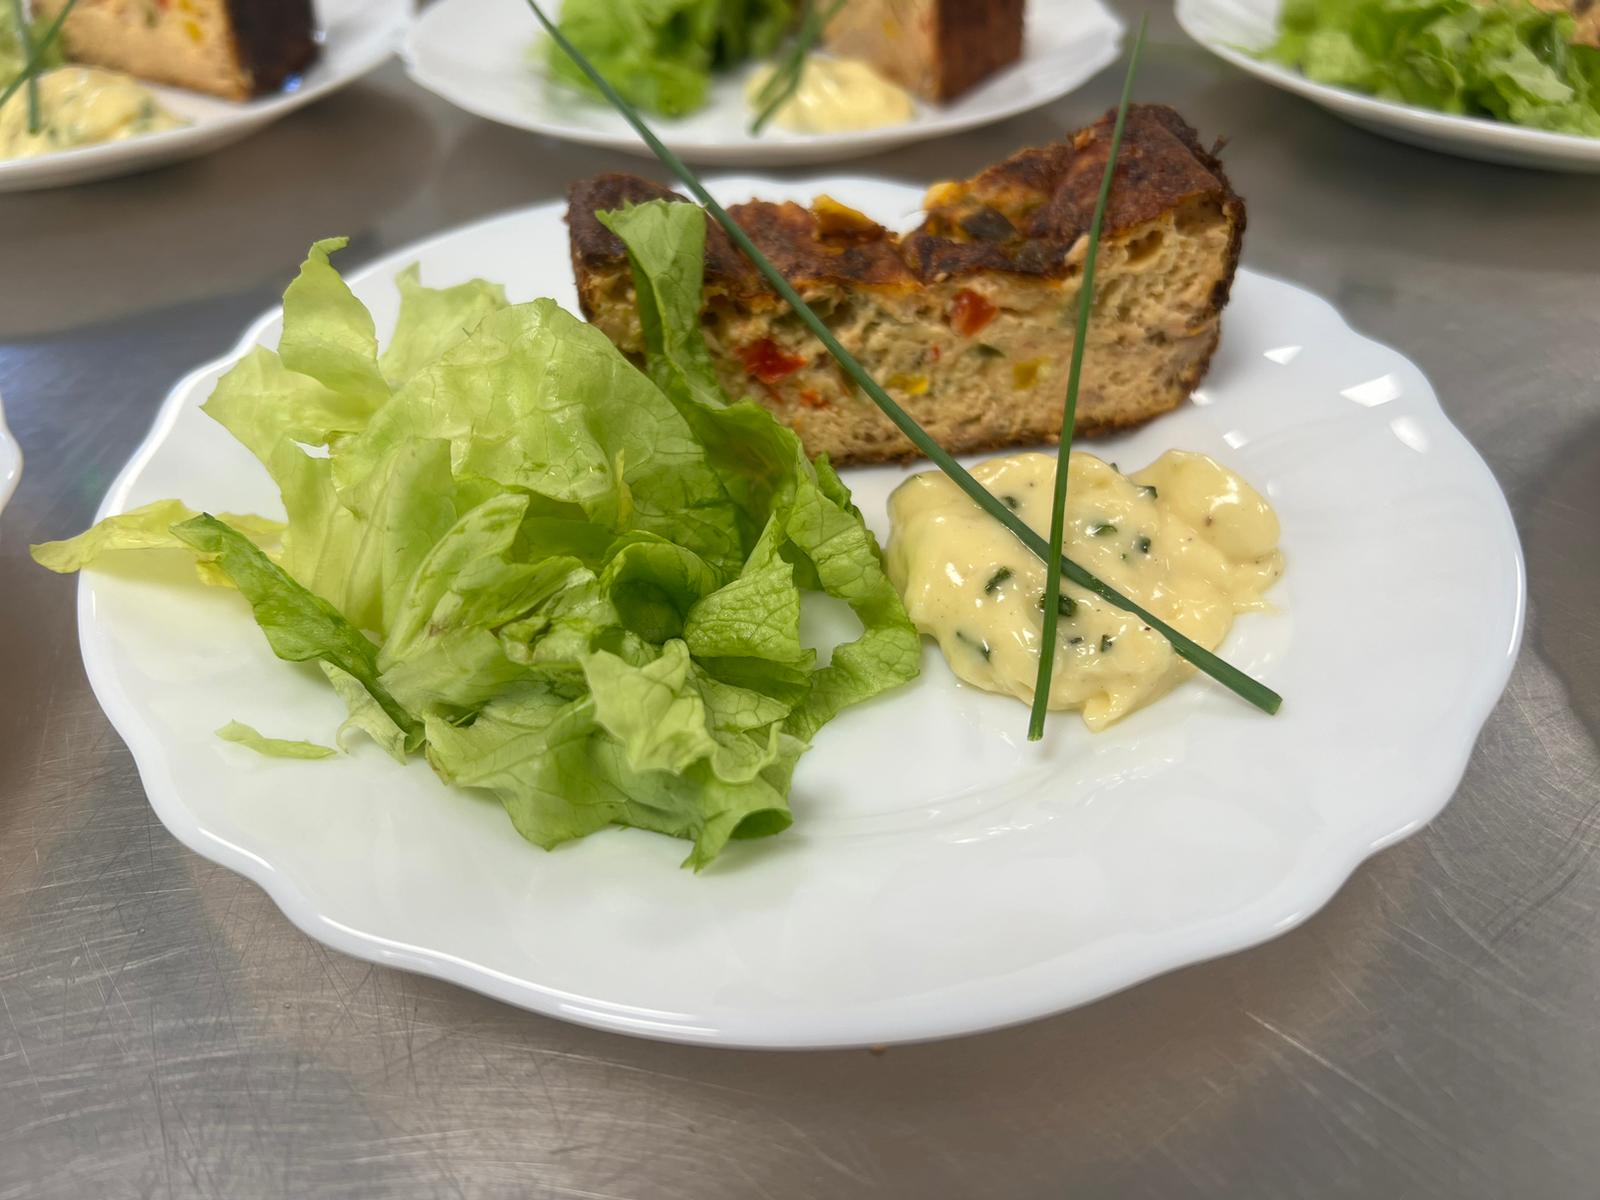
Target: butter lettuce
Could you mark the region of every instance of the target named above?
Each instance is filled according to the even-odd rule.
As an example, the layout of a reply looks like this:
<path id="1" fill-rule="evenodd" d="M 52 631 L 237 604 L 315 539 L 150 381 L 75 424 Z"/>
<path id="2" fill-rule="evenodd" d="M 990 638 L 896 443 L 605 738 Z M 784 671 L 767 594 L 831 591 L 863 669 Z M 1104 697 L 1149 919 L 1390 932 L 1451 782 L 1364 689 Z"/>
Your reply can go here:
<path id="1" fill-rule="evenodd" d="M 807 739 L 843 709 L 917 676 L 921 644 L 883 567 L 878 545 L 851 503 L 849 491 L 824 458 L 809 463 L 798 436 L 753 402 L 724 403 L 698 323 L 706 220 L 698 206 L 657 201 L 600 217 L 625 244 L 636 281 L 648 372 L 702 443 L 728 497 L 744 519 L 744 530 L 760 529 L 756 551 L 746 563 L 768 567 L 762 547 L 781 555 L 799 585 L 824 592 L 848 604 L 864 627 L 860 639 L 834 648 L 829 665 L 810 672 L 808 692 L 789 719 L 790 732 Z M 809 660 L 763 643 L 772 628 L 788 628 L 789 610 L 780 617 L 770 608 L 784 589 L 769 572 L 765 589 L 742 576 L 719 606 L 720 628 L 702 611 L 695 630 L 701 642 L 695 653 L 718 661 L 754 659 L 780 666 L 809 668 Z M 742 627 L 745 641 L 730 643 L 730 610 L 741 610 L 733 625 Z M 748 674 L 738 670 L 728 679 L 749 684 Z"/>
<path id="2" fill-rule="evenodd" d="M 333 748 L 306 741 L 281 739 L 265 736 L 249 725 L 236 721 L 231 721 L 216 731 L 216 736 L 223 740 L 244 746 L 264 756 L 291 759 L 313 760 L 331 757 L 337 753 Z"/>
<path id="3" fill-rule="evenodd" d="M 790 825 L 789 779 L 815 732 L 843 708 L 907 681 L 917 673 L 920 645 L 843 482 L 761 407 L 723 396 L 698 326 L 705 217 L 693 206 L 654 203 L 606 217 L 632 256 L 646 338 L 646 372 L 630 364 L 605 337 L 547 300 L 511 306 L 500 288 L 482 281 L 430 290 L 412 269 L 400 275 L 401 308 L 395 332 L 381 352 L 373 321 L 329 261 L 342 239 L 316 243 L 285 297 L 284 331 L 277 350 L 255 348 L 221 379 L 204 409 L 255 455 L 277 486 L 287 520 L 208 515 L 172 500 L 110 518 L 76 539 L 33 548 L 43 566 L 71 572 L 119 549 L 188 549 L 207 580 L 237 587 L 279 658 L 316 662 L 350 714 L 336 740 L 364 733 L 398 761 L 421 752 L 445 781 L 494 793 L 523 837 L 547 848 L 615 824 L 662 832 L 694 843 L 686 865 L 709 865 L 732 839 L 773 835 Z M 822 592 L 852 607 L 863 629 L 823 664 L 799 636 L 804 592 Z M 266 752 L 318 755 L 327 748 L 293 747 L 236 727 L 231 736 Z"/>
<path id="4" fill-rule="evenodd" d="M 200 515 L 179 501 L 163 499 L 105 519 L 80 535 L 65 540 L 40 544 L 32 548 L 33 558 L 42 565 L 61 573 L 73 573 L 111 551 L 155 549 L 193 549 L 191 545 L 174 531 L 174 526 Z M 250 515 L 223 514 L 221 520 L 261 545 L 268 545 L 281 540 L 285 529 L 284 523 Z"/>
<path id="5" fill-rule="evenodd" d="M 389 717 L 403 729 L 414 732 L 417 722 L 394 702 L 378 680 L 377 649 L 332 606 L 295 582 L 240 533 L 206 513 L 174 526 L 172 532 L 196 551 L 212 559 L 243 594 L 275 655 L 291 662 L 319 661 L 331 664 L 358 680 Z"/>
<path id="6" fill-rule="evenodd" d="M 1600 50 L 1573 43 L 1574 20 L 1569 12 L 1543 10 L 1527 0 L 1287 0 L 1279 16 L 1279 37 L 1263 56 L 1297 69 L 1313 80 L 1449 113 L 1485 117 L 1556 132 L 1600 136 Z"/>
<path id="7" fill-rule="evenodd" d="M 666 116 L 683 116 L 703 106 L 708 95 L 712 69 L 771 54 L 794 23 L 795 7 L 792 0 L 563 0 L 558 24 L 565 35 L 631 103 Z M 564 84 L 598 95 L 587 77 L 553 42 L 543 43 L 550 75 Z"/>

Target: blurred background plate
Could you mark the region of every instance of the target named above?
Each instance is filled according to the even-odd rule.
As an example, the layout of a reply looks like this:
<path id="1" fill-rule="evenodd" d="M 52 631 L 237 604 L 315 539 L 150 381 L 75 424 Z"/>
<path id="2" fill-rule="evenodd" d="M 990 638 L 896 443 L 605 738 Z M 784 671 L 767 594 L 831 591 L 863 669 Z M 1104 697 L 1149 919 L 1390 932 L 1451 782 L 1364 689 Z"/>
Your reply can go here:
<path id="1" fill-rule="evenodd" d="M 358 78 L 379 65 L 395 51 L 411 12 L 410 0 L 317 0 L 318 27 L 323 37 L 320 60 L 289 89 L 240 104 L 176 88 L 149 85 L 168 111 L 190 123 L 180 128 L 119 141 L 79 147 L 36 157 L 0 161 L 0 193 L 76 184 L 131 173 L 198 156 L 223 148 Z"/>
<path id="2" fill-rule="evenodd" d="M 757 138 L 747 132 L 752 115 L 742 93 L 755 63 L 715 80 L 707 107 L 684 119 L 651 118 L 652 127 L 667 145 L 688 161 L 746 166 L 843 160 L 995 122 L 1044 105 L 1072 91 L 1118 58 L 1124 26 L 1099 0 L 1028 0 L 1023 59 L 946 105 L 920 104 L 910 123 L 870 130 L 824 134 L 795 133 L 770 126 Z M 545 39 L 524 0 L 440 0 L 425 11 L 410 29 L 402 52 L 414 80 L 467 111 L 501 123 L 566 140 L 650 155 L 624 119 L 604 103 L 549 81 L 535 43 Z"/>
<path id="3" fill-rule="evenodd" d="M 22 458 L 20 449 L 5 422 L 3 401 L 0 401 L 0 512 L 2 512 L 17 486 L 20 479 L 22 467 Z"/>
<path id="4" fill-rule="evenodd" d="M 1450 154 L 1502 164 L 1572 172 L 1600 172 L 1600 139 L 1545 131 L 1488 119 L 1455 115 L 1383 99 L 1316 82 L 1283 65 L 1261 61 L 1252 54 L 1275 41 L 1280 0 L 1176 0 L 1176 16 L 1183 30 L 1211 52 L 1273 86 L 1301 95 L 1351 123 L 1399 141 Z"/>

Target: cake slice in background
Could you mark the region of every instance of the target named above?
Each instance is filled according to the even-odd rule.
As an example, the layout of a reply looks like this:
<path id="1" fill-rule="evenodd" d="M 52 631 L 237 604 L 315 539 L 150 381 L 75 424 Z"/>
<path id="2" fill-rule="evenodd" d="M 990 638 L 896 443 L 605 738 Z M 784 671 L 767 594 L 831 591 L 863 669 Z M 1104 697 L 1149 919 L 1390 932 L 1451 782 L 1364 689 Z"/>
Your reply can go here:
<path id="1" fill-rule="evenodd" d="M 233 100 L 244 100 L 275 92 L 314 61 L 318 51 L 311 0 L 80 0 L 64 25 L 63 36 L 68 57 L 77 62 L 122 71 L 150 82 L 168 84 Z M 34 11 L 51 19 L 65 6 L 66 0 L 35 0 Z"/>
<path id="2" fill-rule="evenodd" d="M 885 76 L 928 101 L 945 102 L 972 88 L 1022 56 L 1025 0 L 849 0 L 826 25 L 824 47 L 838 57 L 864 60 Z"/>

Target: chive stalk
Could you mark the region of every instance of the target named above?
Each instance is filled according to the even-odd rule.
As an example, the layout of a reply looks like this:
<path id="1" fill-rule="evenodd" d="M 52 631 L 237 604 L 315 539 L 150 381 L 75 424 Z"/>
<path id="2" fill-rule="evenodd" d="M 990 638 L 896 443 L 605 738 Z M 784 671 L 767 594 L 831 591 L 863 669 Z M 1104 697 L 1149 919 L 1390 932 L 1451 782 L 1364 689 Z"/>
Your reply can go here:
<path id="1" fill-rule="evenodd" d="M 980 509 L 1001 523 L 1023 546 L 1042 561 L 1050 562 L 1050 545 L 978 481 L 879 386 L 701 183 L 697 175 L 655 135 L 646 122 L 545 14 L 537 0 L 525 0 L 544 29 L 640 136 L 650 150 L 680 181 L 756 267 L 846 373 L 923 455 L 941 469 Z M 1168 639 L 1177 654 L 1264 712 L 1275 713 L 1282 703 L 1279 694 L 1201 646 L 1071 560 L 1059 556 L 1061 576 L 1133 615 Z"/>
<path id="2" fill-rule="evenodd" d="M 27 128 L 30 135 L 37 136 L 42 128 L 42 114 L 37 74 L 28 74 L 27 79 Z M 27 15 L 22 0 L 10 0 L 21 50 L 25 61 L 32 56 L 33 50 L 32 38 Z"/>
<path id="3" fill-rule="evenodd" d="M 40 131 L 35 122 L 35 106 L 37 102 L 37 87 L 36 76 L 50 48 L 58 37 L 66 19 L 77 4 L 77 0 L 68 0 L 40 39 L 27 54 L 26 61 L 20 73 L 0 93 L 0 109 L 25 85 L 29 86 L 29 133 L 36 134 Z M 24 33 L 24 46 L 26 46 L 28 34 Z"/>
<path id="4" fill-rule="evenodd" d="M 1075 336 L 1071 353 L 1062 420 L 1052 501 L 1051 528 L 1046 566 L 1042 637 L 1028 730 L 1028 740 L 1041 740 L 1047 718 L 1054 665 L 1062 571 L 1061 551 L 1064 538 L 1069 465 L 1086 339 L 1094 298 L 1094 279 L 1104 219 L 1110 195 L 1148 17 L 1142 18 L 1132 49 L 1110 141 L 1108 155 L 1089 231 L 1078 296 Z M 1102 523 L 1089 531 L 1095 536 L 1114 531 L 1116 526 Z"/>

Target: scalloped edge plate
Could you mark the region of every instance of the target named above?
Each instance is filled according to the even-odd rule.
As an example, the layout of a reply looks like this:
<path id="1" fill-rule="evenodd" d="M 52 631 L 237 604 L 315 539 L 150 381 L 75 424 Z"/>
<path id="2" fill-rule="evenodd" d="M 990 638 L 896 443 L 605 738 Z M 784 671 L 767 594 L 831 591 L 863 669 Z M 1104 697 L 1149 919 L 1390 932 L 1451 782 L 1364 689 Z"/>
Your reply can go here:
<path id="1" fill-rule="evenodd" d="M 1286 695 L 1283 713 L 1269 719 L 1201 679 L 1098 736 L 1059 715 L 1041 746 L 1025 742 L 1023 706 L 958 684 L 930 647 L 918 683 L 846 714 L 823 730 L 795 776 L 796 826 L 780 837 L 736 845 L 700 877 L 678 869 L 684 844 L 634 830 L 611 830 L 546 854 L 520 841 L 495 803 L 442 786 L 420 762 L 401 769 L 368 744 L 320 764 L 270 762 L 218 741 L 209 731 L 232 716 L 275 736 L 327 738 L 344 714 L 320 677 L 275 661 L 233 595 L 174 584 L 193 578 L 188 564 L 117 566 L 83 575 L 79 605 L 83 657 L 96 694 L 133 753 L 157 815 L 186 846 L 257 881 L 307 934 L 358 957 L 437 976 L 552 1016 L 634 1035 L 727 1046 L 806 1047 L 884 1044 L 978 1031 L 1057 1013 L 1166 971 L 1265 941 L 1315 912 L 1364 858 L 1422 826 L 1448 802 L 1516 657 L 1525 608 L 1522 556 L 1503 495 L 1478 455 L 1445 418 L 1425 377 L 1398 352 L 1355 334 L 1327 303 L 1287 283 L 1241 270 L 1213 371 L 1191 405 L 1093 449 L 1131 465 L 1175 444 L 1216 454 L 1266 490 L 1281 513 L 1289 571 L 1272 595 L 1280 612 L 1242 618 L 1223 651 Z M 252 343 L 275 341 L 279 312 L 255 323 L 232 353 L 182 380 L 102 505 L 101 516 L 171 494 L 218 509 L 277 511 L 272 487 L 250 457 L 196 410 L 220 372 Z M 383 334 L 395 318 L 394 272 L 413 260 L 439 286 L 480 274 L 506 281 L 514 301 L 546 293 L 573 304 L 561 206 L 549 203 L 445 233 L 349 274 Z M 880 216 L 916 207 L 916 188 L 844 176 L 803 182 L 744 177 L 712 183 L 722 200 L 831 196 Z M 863 510 L 881 532 L 884 499 L 907 471 L 879 466 L 845 473 Z"/>

